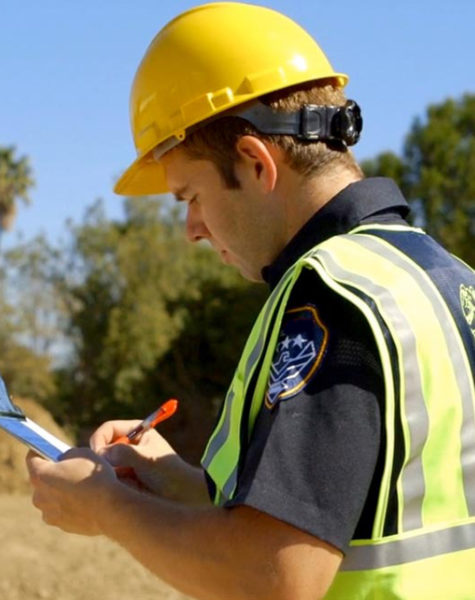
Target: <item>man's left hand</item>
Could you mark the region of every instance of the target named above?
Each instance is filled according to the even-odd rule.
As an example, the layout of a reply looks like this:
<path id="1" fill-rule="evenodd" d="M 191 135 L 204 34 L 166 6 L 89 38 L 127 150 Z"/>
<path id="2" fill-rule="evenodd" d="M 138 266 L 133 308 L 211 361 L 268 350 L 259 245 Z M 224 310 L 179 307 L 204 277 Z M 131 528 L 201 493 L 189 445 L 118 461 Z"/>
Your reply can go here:
<path id="1" fill-rule="evenodd" d="M 33 489 L 33 503 L 42 513 L 44 522 L 68 532 L 92 536 L 102 534 L 96 516 L 100 514 L 103 506 L 106 511 L 107 503 L 111 500 L 115 487 L 120 485 L 113 468 L 103 459 L 87 448 L 74 448 L 65 453 L 59 462 L 55 463 L 44 459 L 30 451 L 27 457 L 27 464 Z"/>

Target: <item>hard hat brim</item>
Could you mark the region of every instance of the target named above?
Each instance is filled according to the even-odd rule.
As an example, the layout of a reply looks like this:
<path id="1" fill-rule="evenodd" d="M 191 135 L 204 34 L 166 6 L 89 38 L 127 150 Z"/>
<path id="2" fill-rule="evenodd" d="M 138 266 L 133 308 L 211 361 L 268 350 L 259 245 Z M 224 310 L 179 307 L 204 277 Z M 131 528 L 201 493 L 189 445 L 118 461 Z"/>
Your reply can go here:
<path id="1" fill-rule="evenodd" d="M 114 187 L 114 192 L 119 195 L 128 196 L 138 196 L 162 194 L 169 192 L 166 180 L 165 171 L 162 163 L 153 159 L 150 154 L 143 157 L 138 157 L 121 176 L 117 181 Z"/>

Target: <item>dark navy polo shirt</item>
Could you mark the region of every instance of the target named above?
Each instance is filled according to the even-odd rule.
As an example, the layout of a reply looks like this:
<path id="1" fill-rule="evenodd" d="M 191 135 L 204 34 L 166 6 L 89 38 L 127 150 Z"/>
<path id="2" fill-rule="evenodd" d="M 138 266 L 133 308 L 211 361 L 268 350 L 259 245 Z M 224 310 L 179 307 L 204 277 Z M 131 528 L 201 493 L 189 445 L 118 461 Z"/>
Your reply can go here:
<path id="1" fill-rule="evenodd" d="M 234 498 L 224 506 L 248 505 L 311 534 L 335 546 L 344 552 L 350 540 L 370 537 L 385 448 L 384 427 L 384 388 L 381 365 L 371 330 L 361 313 L 351 304 L 328 288 L 313 270 L 304 270 L 292 291 L 284 321 L 291 332 L 293 318 L 303 307 L 310 307 L 328 334 L 315 372 L 311 371 L 302 388 L 290 397 L 278 399 L 262 407 L 255 424 L 250 444 L 240 460 L 238 486 Z M 334 235 L 345 233 L 361 224 L 405 224 L 404 218 L 409 212 L 408 206 L 394 182 L 384 178 L 372 178 L 351 184 L 337 195 L 313 216 L 289 243 L 273 263 L 262 272 L 272 290 L 287 269 L 303 254 L 317 244 Z M 324 338 L 320 335 L 316 338 L 318 344 Z"/>

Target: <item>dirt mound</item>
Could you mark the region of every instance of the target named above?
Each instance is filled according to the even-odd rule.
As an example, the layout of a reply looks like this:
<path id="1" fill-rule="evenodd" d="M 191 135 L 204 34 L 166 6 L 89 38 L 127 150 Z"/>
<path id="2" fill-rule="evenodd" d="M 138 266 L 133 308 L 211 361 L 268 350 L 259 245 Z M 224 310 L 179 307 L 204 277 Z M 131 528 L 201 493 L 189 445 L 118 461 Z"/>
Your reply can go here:
<path id="1" fill-rule="evenodd" d="M 22 444 L 6 433 L 0 430 L 0 493 L 24 493 L 30 490 L 27 471 L 25 464 L 25 457 L 28 449 Z M 15 398 L 14 403 L 21 408 L 28 417 L 60 439 L 70 444 L 73 443 L 72 439 L 63 431 L 44 408 L 36 402 L 32 400 Z"/>

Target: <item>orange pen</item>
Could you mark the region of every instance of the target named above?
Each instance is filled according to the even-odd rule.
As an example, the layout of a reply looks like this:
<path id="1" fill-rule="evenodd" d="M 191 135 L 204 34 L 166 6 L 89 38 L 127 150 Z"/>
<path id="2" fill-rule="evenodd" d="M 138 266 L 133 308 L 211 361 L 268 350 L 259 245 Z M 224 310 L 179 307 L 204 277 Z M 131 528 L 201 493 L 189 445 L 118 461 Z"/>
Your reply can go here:
<path id="1" fill-rule="evenodd" d="M 142 435 L 147 431 L 155 427 L 159 423 L 169 418 L 176 412 L 178 405 L 178 401 L 175 399 L 169 399 L 150 415 L 146 418 L 136 427 L 126 435 L 120 437 L 113 441 L 113 445 L 119 443 L 126 444 L 130 444 L 137 443 Z"/>

